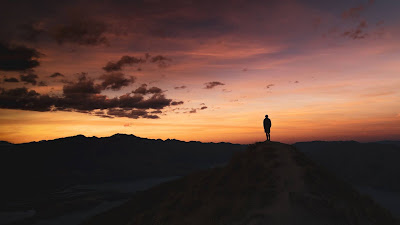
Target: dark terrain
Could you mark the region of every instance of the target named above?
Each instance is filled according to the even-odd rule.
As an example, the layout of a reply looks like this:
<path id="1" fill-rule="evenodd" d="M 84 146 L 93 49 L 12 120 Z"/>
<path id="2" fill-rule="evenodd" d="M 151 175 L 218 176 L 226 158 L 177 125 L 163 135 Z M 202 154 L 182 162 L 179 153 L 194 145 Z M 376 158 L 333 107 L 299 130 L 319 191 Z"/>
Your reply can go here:
<path id="1" fill-rule="evenodd" d="M 120 205 L 130 199 L 135 192 L 145 190 L 160 183 L 175 179 L 193 173 L 197 174 L 184 178 L 196 183 L 199 188 L 210 183 L 203 183 L 201 176 L 212 172 L 203 170 L 216 167 L 213 171 L 224 171 L 228 169 L 221 169 L 235 153 L 243 152 L 248 146 L 225 143 L 186 142 L 175 140 L 154 140 L 128 135 L 118 134 L 110 137 L 100 138 L 81 135 L 53 140 L 19 144 L 12 144 L 4 141 L 0 142 L 0 172 L 2 179 L 0 198 L 0 224 L 29 225 L 59 224 L 72 225 L 77 224 L 86 218 Z M 400 177 L 399 173 L 400 141 L 386 141 L 371 143 L 360 143 L 352 141 L 338 142 L 325 142 L 317 141 L 297 143 L 293 145 L 300 151 L 285 151 L 291 154 L 299 155 L 314 166 L 311 160 L 340 179 L 350 184 L 361 193 L 371 195 L 375 201 L 391 210 L 392 214 L 400 218 Z M 270 189 L 271 179 L 275 179 L 273 165 L 268 171 L 269 175 L 263 178 L 257 171 L 252 171 L 257 180 L 248 180 L 239 173 L 250 173 L 238 169 L 236 180 L 243 182 L 252 182 L 249 187 L 262 192 L 264 197 L 273 198 L 281 189 Z M 284 164 L 288 169 L 299 166 L 297 161 L 277 161 L 274 151 L 269 149 L 265 155 L 259 153 L 260 161 L 254 160 L 260 164 L 264 163 L 267 168 L 272 162 L 282 169 Z M 156 189 L 158 194 L 167 193 L 171 186 L 162 184 L 167 190 Z M 136 194 L 132 199 L 145 199 L 148 194 Z M 306 177 L 298 174 L 288 173 L 298 180 Z M 186 198 L 186 202 L 195 201 L 189 204 L 199 204 L 196 199 Z M 247 201 L 238 193 L 238 201 Z M 324 186 L 325 191 L 335 191 L 328 186 Z M 169 182 L 175 184 L 182 184 L 182 180 Z M 230 161 L 238 162 L 240 155 Z M 244 185 L 229 181 L 231 185 Z M 250 157 L 248 151 L 242 157 Z M 224 179 L 212 182 L 223 183 Z M 251 190 L 239 189 L 244 192 L 251 192 Z M 252 148 L 259 149 L 260 143 Z M 225 203 L 218 206 L 223 209 Z M 115 213 L 121 207 L 111 211 Z M 11 219 L 11 214 L 18 219 Z M 297 181 L 297 183 L 303 183 L 308 181 Z M 151 196 L 159 196 L 152 192 Z M 25 214 L 25 219 L 19 214 Z M 327 184 L 333 180 L 326 180 Z M 237 198 L 233 194 L 230 198 Z M 218 199 L 218 195 L 211 198 Z"/>
<path id="2" fill-rule="evenodd" d="M 308 159 L 305 155 L 289 145 L 273 142 L 265 142 L 250 146 L 247 151 L 235 154 L 228 165 L 191 174 L 181 179 L 162 184 L 146 191 L 136 193 L 131 200 L 118 207 L 94 217 L 83 224 L 86 225 L 113 225 L 136 224 L 146 225 L 165 224 L 171 225 L 230 224 L 262 224 L 279 225 L 283 224 L 298 225 L 383 225 L 399 224 L 387 209 L 380 206 L 368 197 L 360 194 L 349 185 Z"/>
<path id="3" fill-rule="evenodd" d="M 304 153 L 311 159 L 327 168 L 338 176 L 356 186 L 368 186 L 379 189 L 390 191 L 400 192 L 400 142 L 391 141 L 372 143 L 361 143 L 353 141 L 329 142 L 316 141 L 314 142 L 300 142 L 293 145 Z"/>
<path id="4" fill-rule="evenodd" d="M 19 144 L 12 144 L 5 142 L 0 142 L 0 174 L 2 178 L 0 196 L 0 212 L 8 212 L 32 210 L 36 210 L 36 215 L 19 224 L 32 224 L 40 220 L 52 218 L 73 212 L 92 208 L 105 201 L 115 201 L 127 199 L 130 193 L 111 192 L 107 190 L 96 190 L 79 187 L 79 185 L 97 184 L 140 181 L 152 178 L 158 179 L 163 178 L 182 176 L 198 170 L 216 166 L 226 163 L 234 152 L 244 150 L 246 146 L 227 143 L 214 143 L 186 142 L 175 140 L 156 140 L 141 138 L 131 135 L 117 134 L 107 138 L 87 137 L 81 135 L 53 140 Z"/>
<path id="5" fill-rule="evenodd" d="M 312 160 L 318 163 L 337 176 L 351 184 L 361 192 L 369 195 L 374 198 L 377 202 L 391 210 L 396 217 L 400 219 L 400 162 L 400 141 L 383 141 L 372 143 L 361 143 L 353 141 L 343 141 L 331 142 L 315 141 L 313 142 L 306 142 L 296 143 L 295 146 Z"/>

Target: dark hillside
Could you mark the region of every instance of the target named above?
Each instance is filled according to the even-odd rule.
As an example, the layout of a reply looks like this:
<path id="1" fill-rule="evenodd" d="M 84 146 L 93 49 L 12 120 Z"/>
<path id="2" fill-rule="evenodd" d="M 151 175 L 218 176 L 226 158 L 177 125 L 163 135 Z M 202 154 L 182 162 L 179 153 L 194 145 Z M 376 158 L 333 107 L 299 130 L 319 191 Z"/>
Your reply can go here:
<path id="1" fill-rule="evenodd" d="M 245 146 L 226 143 L 214 143 L 186 142 L 175 140 L 156 140 L 141 138 L 131 135 L 116 134 L 110 137 L 101 138 L 93 137 L 86 137 L 81 135 L 48 141 L 44 141 L 21 144 L 11 144 L 4 142 L 0 143 L 0 174 L 2 181 L 0 196 L 2 200 L 0 205 L 1 209 L 9 210 L 12 208 L 9 203 L 21 202 L 40 201 L 47 199 L 49 194 L 77 184 L 90 184 L 142 179 L 156 177 L 182 176 L 194 171 L 207 168 L 226 163 L 234 152 L 244 150 Z"/>
<path id="2" fill-rule="evenodd" d="M 117 225 L 130 224 L 153 225 L 157 224 L 170 225 L 262 224 L 281 225 L 353 225 L 382 224 L 389 225 L 397 223 L 388 211 L 375 203 L 369 198 L 361 195 L 350 186 L 315 164 L 292 146 L 275 142 L 253 144 L 247 151 L 235 154 L 228 165 L 222 168 L 217 168 L 195 173 L 178 180 L 163 184 L 143 192 L 135 194 L 130 201 L 105 213 L 98 215 L 87 221 L 84 225 Z"/>

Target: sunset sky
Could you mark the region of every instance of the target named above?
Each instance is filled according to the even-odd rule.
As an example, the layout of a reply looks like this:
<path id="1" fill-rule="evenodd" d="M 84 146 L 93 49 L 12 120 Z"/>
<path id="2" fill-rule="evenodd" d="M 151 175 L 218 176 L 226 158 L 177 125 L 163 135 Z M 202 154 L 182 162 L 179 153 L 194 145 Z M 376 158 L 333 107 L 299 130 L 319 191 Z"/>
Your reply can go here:
<path id="1" fill-rule="evenodd" d="M 272 119 L 271 139 L 288 143 L 317 140 L 354 140 L 359 141 L 400 140 L 400 0 L 337 0 L 333 1 L 301 0 L 215 1 L 175 0 L 169 1 L 155 0 L 133 1 L 124 0 L 86 1 L 36 1 L 1 1 L 0 19 L 0 140 L 18 143 L 51 139 L 81 134 L 101 137 L 121 133 L 133 134 L 139 137 L 209 142 L 251 143 L 266 140 L 262 125 L 265 113 Z"/>

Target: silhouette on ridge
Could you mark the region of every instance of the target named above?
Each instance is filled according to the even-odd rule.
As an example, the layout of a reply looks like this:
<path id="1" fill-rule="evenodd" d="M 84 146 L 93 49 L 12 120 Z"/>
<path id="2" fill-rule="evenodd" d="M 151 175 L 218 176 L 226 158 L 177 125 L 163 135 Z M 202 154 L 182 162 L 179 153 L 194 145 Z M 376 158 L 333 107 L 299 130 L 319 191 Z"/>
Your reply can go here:
<path id="1" fill-rule="evenodd" d="M 265 118 L 263 122 L 264 130 L 266 134 L 267 140 L 268 141 L 270 141 L 270 135 L 271 121 L 268 117 L 268 115 L 265 115 Z"/>

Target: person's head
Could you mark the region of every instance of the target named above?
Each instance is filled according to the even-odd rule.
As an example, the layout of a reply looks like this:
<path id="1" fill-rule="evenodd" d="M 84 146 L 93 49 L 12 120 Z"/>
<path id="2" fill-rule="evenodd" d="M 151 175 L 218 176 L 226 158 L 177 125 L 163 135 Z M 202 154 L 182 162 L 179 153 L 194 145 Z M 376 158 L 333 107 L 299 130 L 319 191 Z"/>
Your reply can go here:
<path id="1" fill-rule="evenodd" d="M 268 115 L 265 115 L 266 118 L 268 118 Z"/>

